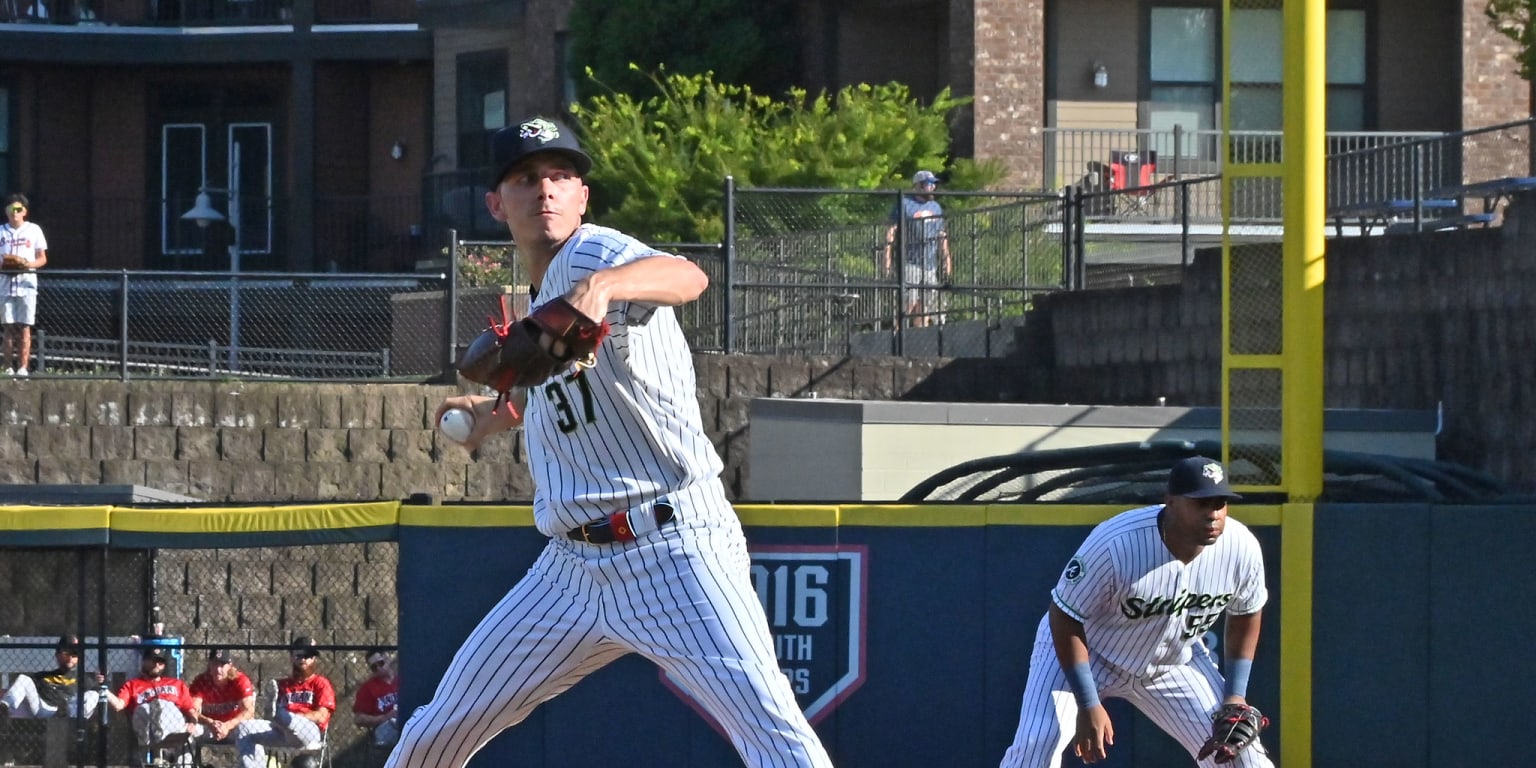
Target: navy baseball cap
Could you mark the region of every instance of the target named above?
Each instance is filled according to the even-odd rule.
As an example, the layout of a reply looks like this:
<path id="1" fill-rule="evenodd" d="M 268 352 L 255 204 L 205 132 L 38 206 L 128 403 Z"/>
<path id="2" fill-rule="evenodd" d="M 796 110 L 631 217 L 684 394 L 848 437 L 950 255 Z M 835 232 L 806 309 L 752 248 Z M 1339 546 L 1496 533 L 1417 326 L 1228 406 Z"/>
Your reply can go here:
<path id="1" fill-rule="evenodd" d="M 527 157 L 539 152 L 555 152 L 566 156 L 573 164 L 578 174 L 585 176 L 592 166 L 592 160 L 581 148 L 572 129 L 558 122 L 542 117 L 534 117 L 515 125 L 510 125 L 499 130 L 492 137 L 492 156 L 495 173 L 490 182 L 493 186 L 499 184 L 511 167 Z"/>
<path id="2" fill-rule="evenodd" d="M 931 184 L 938 184 L 938 177 L 932 172 L 925 170 L 920 170 L 914 174 L 912 181 L 914 185 Z"/>
<path id="3" fill-rule="evenodd" d="M 143 648 L 141 652 L 141 657 L 145 659 L 155 659 L 165 663 L 169 663 L 169 657 L 166 651 L 163 647 L 154 645 L 148 645 Z"/>
<path id="4" fill-rule="evenodd" d="M 77 636 L 66 634 L 59 637 L 55 646 L 55 650 L 69 653 L 73 655 L 80 655 L 82 648 L 82 644 L 80 640 Z"/>
<path id="5" fill-rule="evenodd" d="M 1196 456 L 1181 460 L 1170 470 L 1168 482 L 1168 495 L 1195 498 L 1225 497 L 1231 499 L 1242 499 L 1240 495 L 1232 491 L 1229 485 L 1227 473 L 1221 463 L 1208 457 Z"/>
<path id="6" fill-rule="evenodd" d="M 306 636 L 298 636 L 291 642 L 289 647 L 293 651 L 294 655 L 301 655 L 305 657 L 311 657 L 318 656 L 317 643 L 312 637 Z"/>
<path id="7" fill-rule="evenodd" d="M 208 656 L 208 660 L 223 663 L 233 663 L 232 655 L 229 649 L 225 648 L 214 648 L 209 651 Z"/>

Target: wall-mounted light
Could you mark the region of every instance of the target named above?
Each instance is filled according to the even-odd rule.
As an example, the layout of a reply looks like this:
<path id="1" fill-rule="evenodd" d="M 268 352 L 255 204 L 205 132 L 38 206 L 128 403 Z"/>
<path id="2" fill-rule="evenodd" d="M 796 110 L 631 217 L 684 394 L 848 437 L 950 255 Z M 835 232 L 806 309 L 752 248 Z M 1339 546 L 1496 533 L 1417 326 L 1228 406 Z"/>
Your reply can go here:
<path id="1" fill-rule="evenodd" d="M 397 139 L 392 146 L 390 152 L 390 157 L 397 161 L 402 160 L 406 153 L 407 147 L 403 139 Z"/>
<path id="2" fill-rule="evenodd" d="M 1095 88 L 1103 89 L 1107 87 L 1109 83 L 1109 77 L 1107 69 L 1102 63 L 1095 62 L 1092 75 L 1092 81 Z"/>

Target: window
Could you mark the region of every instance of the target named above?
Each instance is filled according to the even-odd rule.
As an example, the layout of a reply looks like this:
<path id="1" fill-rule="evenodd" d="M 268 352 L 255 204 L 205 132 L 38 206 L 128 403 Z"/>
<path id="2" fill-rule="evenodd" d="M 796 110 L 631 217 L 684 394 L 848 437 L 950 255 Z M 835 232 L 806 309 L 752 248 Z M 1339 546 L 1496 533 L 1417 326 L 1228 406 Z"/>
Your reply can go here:
<path id="1" fill-rule="evenodd" d="M 1152 129 L 1156 138 L 1152 147 L 1161 158 L 1172 158 L 1176 149 L 1180 157 L 1199 157 L 1200 138 L 1193 131 L 1209 131 L 1215 128 L 1215 110 L 1219 85 L 1218 65 L 1220 24 L 1219 10 L 1213 7 L 1156 7 L 1151 10 L 1149 52 L 1148 128 Z M 1178 126 L 1189 132 L 1175 148 L 1172 137 L 1166 133 Z"/>
<path id="2" fill-rule="evenodd" d="M 239 246 L 242 254 L 270 254 L 273 236 L 271 144 L 272 128 L 271 123 L 231 123 L 222 134 L 222 146 L 209 146 L 209 136 L 218 134 L 203 123 L 170 123 L 162 126 L 161 151 L 161 209 L 160 236 L 162 253 L 173 257 L 171 264 L 178 267 L 184 266 L 182 256 L 200 257 L 209 238 L 194 221 L 185 220 L 180 217 L 195 205 L 198 194 L 204 188 L 226 190 L 209 194 L 210 204 L 227 218 L 232 212 L 239 225 Z M 210 176 L 210 162 L 213 157 L 224 158 L 223 171 Z"/>
<path id="3" fill-rule="evenodd" d="M 273 222 L 271 186 L 271 125 L 263 123 L 241 123 L 229 125 L 227 133 L 230 163 L 228 179 L 237 180 L 238 188 L 233 191 L 238 207 L 240 226 L 240 249 L 242 254 L 265 254 L 270 252 L 273 238 Z"/>
<path id="4" fill-rule="evenodd" d="M 1220 95 L 1220 10 L 1213 6 L 1164 6 L 1151 8 L 1149 17 L 1147 127 L 1154 131 L 1153 147 L 1161 157 L 1170 157 L 1177 148 L 1180 157 L 1196 158 L 1213 145 L 1187 134 L 1175 149 L 1169 132 L 1177 125 L 1188 131 L 1215 129 Z M 1282 128 L 1283 13 L 1277 0 L 1274 8 L 1233 9 L 1231 20 L 1231 123 L 1233 130 L 1277 131 Z M 1327 129 L 1331 131 L 1363 130 L 1366 126 L 1365 101 L 1367 19 L 1364 9 L 1327 10 Z"/>
<path id="5" fill-rule="evenodd" d="M 506 53 L 500 50 L 460 54 L 456 60 L 457 165 L 461 169 L 481 168 L 490 165 L 489 140 L 493 133 L 506 125 L 508 80 Z"/>
<path id="6" fill-rule="evenodd" d="M 191 255 L 200 253 L 203 240 L 196 223 L 180 219 L 181 215 L 192 208 L 201 189 L 212 184 L 207 179 L 206 127 L 201 124 L 167 124 L 162 127 L 161 167 L 161 251 L 165 254 Z"/>
<path id="7" fill-rule="evenodd" d="M 573 59 L 570 32 L 558 32 L 556 36 L 556 58 L 557 86 L 559 90 L 559 101 L 562 114 L 578 101 L 576 78 L 577 74 Z"/>
<path id="8" fill-rule="evenodd" d="M 1232 126 L 1234 130 L 1281 130 L 1283 123 L 1282 71 L 1284 26 L 1282 10 L 1277 9 L 1234 10 L 1232 20 L 1233 50 L 1242 52 L 1241 56 L 1234 55 L 1232 63 Z M 1326 129 L 1330 131 L 1356 131 L 1365 129 L 1366 22 L 1364 10 L 1327 10 L 1326 68 L 1327 98 Z"/>
<path id="9" fill-rule="evenodd" d="M 11 94 L 8 88 L 0 87 L 0 190 L 5 190 L 1 194 L 8 194 L 12 191 L 16 191 L 13 185 L 11 176 L 12 160 L 10 149 L 11 127 Z"/>

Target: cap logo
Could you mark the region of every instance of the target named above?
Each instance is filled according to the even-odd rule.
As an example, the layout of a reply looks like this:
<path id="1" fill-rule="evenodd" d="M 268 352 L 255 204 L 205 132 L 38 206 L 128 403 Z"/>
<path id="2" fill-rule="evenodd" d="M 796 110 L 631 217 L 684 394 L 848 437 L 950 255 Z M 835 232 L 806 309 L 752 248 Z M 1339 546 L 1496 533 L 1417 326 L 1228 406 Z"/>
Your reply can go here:
<path id="1" fill-rule="evenodd" d="M 534 139 L 543 144 L 559 138 L 559 128 L 551 121 L 541 118 L 535 118 L 523 123 L 519 127 L 519 138 Z"/>
<path id="2" fill-rule="evenodd" d="M 1212 462 L 1205 465 L 1202 469 L 1203 476 L 1209 479 L 1216 484 L 1222 483 L 1224 474 L 1222 467 L 1219 463 Z"/>

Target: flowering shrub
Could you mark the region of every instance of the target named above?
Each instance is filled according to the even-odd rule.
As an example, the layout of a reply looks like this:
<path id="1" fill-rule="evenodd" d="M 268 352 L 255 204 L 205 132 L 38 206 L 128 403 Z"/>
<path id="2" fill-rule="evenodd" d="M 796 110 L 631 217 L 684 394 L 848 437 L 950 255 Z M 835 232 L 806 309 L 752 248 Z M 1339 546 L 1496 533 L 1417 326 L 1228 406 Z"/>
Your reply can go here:
<path id="1" fill-rule="evenodd" d="M 461 245 L 459 250 L 458 279 L 462 287 L 500 286 L 513 284 L 515 275 L 513 267 L 514 251 L 511 245 Z"/>

